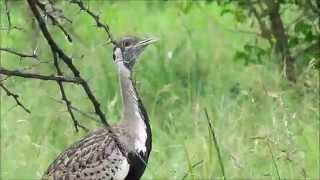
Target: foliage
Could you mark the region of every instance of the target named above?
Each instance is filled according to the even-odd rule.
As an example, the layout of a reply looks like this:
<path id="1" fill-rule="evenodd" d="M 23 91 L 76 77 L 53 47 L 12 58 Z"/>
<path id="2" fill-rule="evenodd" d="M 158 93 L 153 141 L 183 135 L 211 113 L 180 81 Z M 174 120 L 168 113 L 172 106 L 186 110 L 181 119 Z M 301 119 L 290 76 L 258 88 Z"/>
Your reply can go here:
<path id="1" fill-rule="evenodd" d="M 316 60 L 306 62 L 308 58 L 318 58 L 311 54 L 302 52 L 301 57 L 302 65 L 296 84 L 290 84 L 283 79 L 275 57 L 271 54 L 272 48 L 267 40 L 262 40 L 254 34 L 243 31 L 260 30 L 257 26 L 250 26 L 250 22 L 255 21 L 244 8 L 232 1 L 220 5 L 213 1 L 200 1 L 193 3 L 184 1 L 88 1 L 91 10 L 99 13 L 102 21 L 108 23 L 116 37 L 126 34 L 138 34 L 142 36 L 154 36 L 160 39 L 159 43 L 147 49 L 136 68 L 137 87 L 150 116 L 153 133 L 153 149 L 148 167 L 143 179 L 200 179 L 217 178 L 222 176 L 217 156 L 204 112 L 207 108 L 220 149 L 227 179 L 275 179 L 279 176 L 284 179 L 319 179 L 319 117 L 319 71 L 313 67 Z M 30 109 L 31 115 L 16 106 L 15 100 L 1 91 L 1 179 L 34 179 L 39 178 L 52 160 L 65 148 L 83 136 L 86 132 L 75 133 L 71 119 L 64 106 L 54 101 L 51 97 L 58 99 L 60 95 L 55 83 L 27 80 L 20 78 L 10 78 L 3 82 L 12 90 L 21 96 L 21 101 Z M 112 60 L 112 47 L 106 44 L 106 33 L 96 28 L 92 19 L 79 11 L 77 7 L 65 1 L 58 1 L 57 6 L 62 8 L 66 16 L 72 19 L 72 24 L 64 24 L 73 37 L 73 43 L 69 43 L 56 26 L 50 26 L 50 30 L 66 52 L 75 58 L 74 62 L 84 76 L 89 82 L 108 116 L 109 122 L 115 122 L 120 118 L 121 102 L 116 70 Z M 10 2 L 12 24 L 23 28 L 23 30 L 1 31 L 1 47 L 9 47 L 24 52 L 31 52 L 36 46 L 41 62 L 51 60 L 51 54 L 36 26 L 31 23 L 32 19 L 24 1 Z M 21 60 L 15 56 L 1 52 L 1 66 L 12 69 L 27 67 L 29 71 L 35 71 L 47 74 L 54 74 L 55 70 L 52 63 L 43 63 Z M 296 22 L 289 30 L 290 39 L 291 49 L 310 44 L 307 40 L 318 35 L 307 20 L 305 25 Z M 83 110 L 91 112 L 91 107 L 80 87 L 68 84 L 66 91 L 73 103 Z M 77 113 L 76 118 L 84 125 L 93 130 L 100 125 Z M 285 11 L 285 22 L 289 22 L 303 12 L 298 8 Z M 247 61 L 244 67 L 240 61 L 233 61 L 235 56 L 241 56 Z M 6 26 L 7 19 L 1 13 L 1 28 Z M 299 6 L 291 4 L 288 8 Z"/>
<path id="2" fill-rule="evenodd" d="M 270 0 L 266 1 L 244 0 L 237 1 L 227 0 L 218 0 L 218 2 L 222 8 L 222 15 L 228 13 L 232 14 L 239 23 L 250 23 L 251 28 L 258 31 L 257 33 L 256 42 L 245 45 L 243 50 L 238 51 L 235 56 L 235 60 L 240 59 L 244 60 L 245 64 L 252 63 L 262 63 L 260 56 L 268 56 L 277 53 L 277 46 L 282 46 L 281 43 L 285 43 L 287 47 L 280 49 L 281 53 L 287 48 L 289 52 L 288 52 L 296 62 L 296 67 L 298 67 L 298 74 L 308 65 L 311 60 L 316 60 L 320 66 L 320 25 L 319 27 L 320 19 L 320 10 L 318 2 L 314 0 L 303 0 L 299 1 L 293 0 Z M 284 27 L 283 35 L 288 37 L 281 37 L 277 31 L 281 31 L 281 27 L 273 27 L 273 24 L 278 24 L 281 23 Z M 279 14 L 281 22 L 277 22 L 274 14 Z M 264 44 L 258 43 L 258 41 L 265 41 L 269 42 L 267 46 Z"/>

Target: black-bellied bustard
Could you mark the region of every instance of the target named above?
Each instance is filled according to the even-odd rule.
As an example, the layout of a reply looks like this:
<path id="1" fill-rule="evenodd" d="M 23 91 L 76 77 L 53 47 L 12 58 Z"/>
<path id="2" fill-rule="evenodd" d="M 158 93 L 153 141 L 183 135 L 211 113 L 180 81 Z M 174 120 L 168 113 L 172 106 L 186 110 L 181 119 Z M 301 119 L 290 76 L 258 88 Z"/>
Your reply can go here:
<path id="1" fill-rule="evenodd" d="M 139 97 L 132 78 L 132 71 L 138 57 L 145 47 L 155 42 L 154 38 L 141 39 L 134 37 L 123 37 L 115 46 L 113 50 L 113 57 L 114 61 L 117 66 L 120 80 L 123 103 L 123 112 L 121 121 L 111 127 L 112 134 L 107 128 L 102 128 L 94 131 L 62 152 L 48 168 L 42 179 L 67 180 L 79 179 L 83 180 L 128 179 L 132 180 L 139 179 L 142 175 L 146 167 L 151 149 L 151 130 L 147 113 Z M 121 148 L 118 147 L 120 143 Z"/>

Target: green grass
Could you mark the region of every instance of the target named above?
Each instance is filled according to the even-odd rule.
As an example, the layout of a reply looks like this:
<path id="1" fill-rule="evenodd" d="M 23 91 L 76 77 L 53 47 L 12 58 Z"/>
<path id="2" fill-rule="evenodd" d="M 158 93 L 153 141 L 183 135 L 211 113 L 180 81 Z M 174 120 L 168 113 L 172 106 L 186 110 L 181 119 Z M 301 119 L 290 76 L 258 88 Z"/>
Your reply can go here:
<path id="1" fill-rule="evenodd" d="M 141 36 L 154 36 L 160 39 L 159 43 L 145 51 L 136 67 L 135 73 L 139 92 L 149 113 L 153 134 L 153 148 L 148 168 L 142 178 L 146 179 L 215 179 L 222 178 L 221 168 L 204 113 L 204 109 L 208 110 L 219 146 L 227 179 L 279 179 L 319 179 L 319 72 L 311 68 L 301 73 L 297 84 L 291 86 L 282 78 L 275 60 L 265 59 L 263 64 L 244 66 L 242 62 L 235 62 L 232 58 L 234 53 L 247 42 L 254 41 L 254 36 L 230 30 L 231 29 L 248 29 L 247 24 L 237 24 L 231 15 L 220 16 L 220 8 L 213 3 L 198 7 L 194 6 L 185 15 L 182 11 L 184 4 L 178 1 L 166 3 L 139 1 L 108 3 L 101 1 L 91 1 L 90 8 L 100 13 L 102 20 L 108 23 L 117 37 L 126 34 L 137 34 Z M 44 82 L 19 78 L 11 78 L 5 81 L 6 86 L 20 95 L 23 102 L 33 112 L 29 115 L 15 105 L 14 100 L 1 91 L 1 179 L 38 179 L 56 155 L 75 141 L 84 136 L 85 132 L 75 133 L 71 119 L 64 106 L 54 101 L 49 97 L 60 98 L 57 84 L 53 82 Z M 73 35 L 74 43 L 69 45 L 57 28 L 51 28 L 54 36 L 69 54 L 75 57 L 74 61 L 90 84 L 108 116 L 110 122 L 115 122 L 120 118 L 121 104 L 117 74 L 112 59 L 112 47 L 106 44 L 104 32 L 96 28 L 93 21 L 84 13 L 78 13 L 77 7 L 73 6 L 65 13 L 73 19 L 72 27 L 67 28 Z M 9 34 L 1 30 L 1 47 L 12 47 L 24 52 L 32 52 L 32 44 L 37 44 L 42 60 L 51 60 L 50 52 L 40 34 L 24 22 L 31 22 L 28 12 L 23 7 L 27 5 L 22 2 L 12 4 L 12 22 L 27 29 L 23 32 L 13 31 Z M 79 86 L 67 85 L 67 94 L 75 105 L 84 110 L 93 111 L 88 100 Z M 1 52 L 1 66 L 13 69 L 32 65 L 31 61 L 20 61 L 17 57 Z M 77 119 L 92 130 L 100 125 L 78 114 Z M 53 65 L 41 64 L 34 69 L 46 74 L 54 73 Z M 1 16 L 2 26 L 6 26 L 6 18 Z"/>

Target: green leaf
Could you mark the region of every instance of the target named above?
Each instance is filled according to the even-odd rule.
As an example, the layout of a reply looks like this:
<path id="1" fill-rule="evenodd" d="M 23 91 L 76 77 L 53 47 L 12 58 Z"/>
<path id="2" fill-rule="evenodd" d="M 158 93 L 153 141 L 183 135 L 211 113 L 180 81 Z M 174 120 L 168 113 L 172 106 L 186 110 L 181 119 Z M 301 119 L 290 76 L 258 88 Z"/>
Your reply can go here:
<path id="1" fill-rule="evenodd" d="M 290 38 L 289 37 L 289 41 L 288 44 L 290 48 L 292 48 L 296 46 L 299 42 L 299 38 L 295 36 Z"/>
<path id="2" fill-rule="evenodd" d="M 306 23 L 307 22 L 300 21 L 302 22 L 297 23 L 294 28 L 294 31 L 297 33 L 301 33 L 306 34 L 310 31 L 311 31 L 312 26 L 311 25 Z"/>
<path id="3" fill-rule="evenodd" d="M 304 34 L 305 36 L 304 40 L 308 42 L 312 42 L 316 37 L 315 36 L 312 32 L 311 30 Z"/>

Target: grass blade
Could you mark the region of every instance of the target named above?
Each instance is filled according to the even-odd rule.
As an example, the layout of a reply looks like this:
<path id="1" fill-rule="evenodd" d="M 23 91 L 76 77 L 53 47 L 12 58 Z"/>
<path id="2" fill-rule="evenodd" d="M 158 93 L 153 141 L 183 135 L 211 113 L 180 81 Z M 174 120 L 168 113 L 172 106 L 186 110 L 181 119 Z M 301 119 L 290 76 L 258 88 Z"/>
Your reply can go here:
<path id="1" fill-rule="evenodd" d="M 274 157 L 274 155 L 271 148 L 269 141 L 268 139 L 267 141 L 267 145 L 272 158 L 272 160 L 274 167 L 275 168 L 278 179 L 279 180 L 281 180 L 279 171 L 276 161 Z"/>
<path id="2" fill-rule="evenodd" d="M 222 172 L 223 178 L 225 180 L 226 180 L 225 172 L 221 154 L 220 150 L 216 137 L 213 126 L 212 125 L 209 118 L 207 111 L 207 109 L 204 110 L 207 121 L 208 123 L 210 133 L 211 131 L 212 136 L 215 146 L 216 151 L 218 155 L 219 164 Z"/>
<path id="3" fill-rule="evenodd" d="M 203 160 L 201 160 L 191 166 L 189 169 L 189 172 L 186 172 L 182 179 L 183 180 L 189 175 L 191 171 L 190 170 L 190 169 L 194 169 L 195 168 L 203 163 Z"/>

